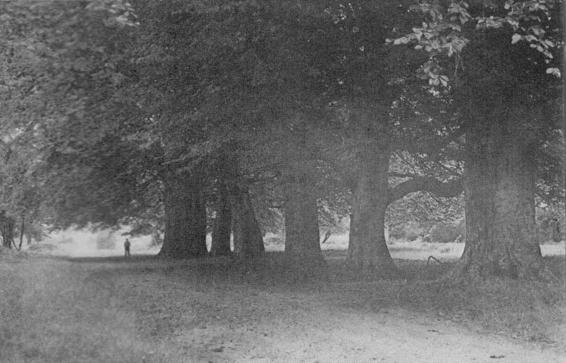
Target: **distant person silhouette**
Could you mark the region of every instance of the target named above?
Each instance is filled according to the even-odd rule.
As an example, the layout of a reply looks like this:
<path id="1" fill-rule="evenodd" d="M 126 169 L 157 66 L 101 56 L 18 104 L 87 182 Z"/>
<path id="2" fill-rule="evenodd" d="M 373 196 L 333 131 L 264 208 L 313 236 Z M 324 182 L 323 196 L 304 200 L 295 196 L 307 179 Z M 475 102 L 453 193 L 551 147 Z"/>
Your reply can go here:
<path id="1" fill-rule="evenodd" d="M 131 256 L 130 255 L 130 250 L 131 244 L 129 240 L 130 239 L 126 239 L 124 243 L 125 257 Z"/>

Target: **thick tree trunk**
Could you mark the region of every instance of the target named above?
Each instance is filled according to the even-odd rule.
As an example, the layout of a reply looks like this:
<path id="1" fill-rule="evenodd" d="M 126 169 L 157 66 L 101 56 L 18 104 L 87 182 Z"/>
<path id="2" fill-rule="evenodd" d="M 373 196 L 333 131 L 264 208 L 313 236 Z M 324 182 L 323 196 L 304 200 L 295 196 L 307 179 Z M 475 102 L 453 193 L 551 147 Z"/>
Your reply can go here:
<path id="1" fill-rule="evenodd" d="M 285 195 L 286 199 L 284 207 L 285 221 L 285 251 L 287 266 L 293 280 L 298 281 L 326 276 L 326 264 L 324 260 L 320 246 L 320 235 L 319 231 L 317 198 L 313 190 L 313 183 L 310 183 L 307 175 L 303 173 L 288 178 L 285 187 Z"/>
<path id="2" fill-rule="evenodd" d="M 249 258 L 263 255 L 265 250 L 262 235 L 255 214 L 249 193 L 246 187 L 238 186 L 234 186 L 231 191 L 231 205 L 233 220 L 234 253 L 241 258 Z"/>
<path id="3" fill-rule="evenodd" d="M 2 246 L 6 248 L 12 248 L 12 244 L 10 240 L 4 237 L 3 236 Z"/>
<path id="4" fill-rule="evenodd" d="M 350 224 L 350 238 L 348 254 L 348 262 L 355 267 L 371 272 L 377 272 L 385 276 L 392 276 L 397 275 L 398 271 L 389 252 L 385 238 L 385 215 L 388 205 L 388 182 L 389 152 L 375 145 L 371 147 L 366 147 L 360 154 L 359 176 L 353 197 L 352 216 Z"/>
<path id="5" fill-rule="evenodd" d="M 221 183 L 219 186 L 218 195 L 218 199 L 216 205 L 216 215 L 214 221 L 210 254 L 213 256 L 224 256 L 231 255 L 230 242 L 232 223 L 232 214 L 228 197 L 228 192 L 225 184 Z"/>
<path id="6" fill-rule="evenodd" d="M 202 188 L 201 176 L 197 174 L 193 175 L 184 174 L 180 175 L 170 173 L 168 177 L 164 182 L 165 186 L 165 231 L 163 244 L 159 255 L 167 257 L 182 258 L 187 258 L 202 257 L 207 255 L 206 240 L 206 208 Z"/>
<path id="7" fill-rule="evenodd" d="M 297 175 L 288 179 L 285 189 L 286 200 L 285 205 L 285 252 L 289 257 L 310 260 L 317 263 L 323 259 L 320 244 L 320 235 L 319 231 L 317 199 L 313 190 L 313 186 L 306 175 Z"/>
<path id="8" fill-rule="evenodd" d="M 12 217 L 3 215 L 0 221 L 0 225 L 2 237 L 3 240 L 2 245 L 7 248 L 12 248 L 12 244 L 15 245 L 13 240 L 14 236 L 14 230 L 15 222 Z"/>
<path id="9" fill-rule="evenodd" d="M 469 126 L 466 136 L 466 151 L 467 155 L 464 186 L 466 197 L 466 246 L 462 257 L 454 272 L 453 278 L 483 279 L 494 276 L 524 279 L 549 278 L 550 274 L 545 266 L 536 236 L 534 193 L 535 189 L 536 166 L 534 159 L 534 147 L 522 138 L 520 132 L 511 124 L 506 124 L 505 120 L 490 123 L 480 120 Z"/>

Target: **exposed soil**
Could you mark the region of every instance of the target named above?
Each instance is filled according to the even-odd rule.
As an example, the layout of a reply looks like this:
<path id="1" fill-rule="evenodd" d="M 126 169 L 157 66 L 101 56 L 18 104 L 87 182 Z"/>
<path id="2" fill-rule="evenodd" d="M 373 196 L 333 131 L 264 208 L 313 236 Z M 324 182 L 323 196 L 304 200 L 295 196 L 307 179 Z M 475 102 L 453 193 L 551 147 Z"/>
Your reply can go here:
<path id="1" fill-rule="evenodd" d="M 240 361 L 371 362 L 566 362 L 564 341 L 544 344 L 533 344 L 492 333 L 485 334 L 435 315 L 406 310 L 392 304 L 385 295 L 380 305 L 380 294 L 367 294 L 373 283 L 380 286 L 374 291 L 398 291 L 398 283 L 341 281 L 331 278 L 329 282 L 301 282 L 288 276 L 284 279 L 260 275 L 253 267 L 235 264 L 226 259 L 167 261 L 147 257 L 79 259 L 69 260 L 40 257 L 23 257 L 0 261 L 0 362 L 225 362 Z"/>

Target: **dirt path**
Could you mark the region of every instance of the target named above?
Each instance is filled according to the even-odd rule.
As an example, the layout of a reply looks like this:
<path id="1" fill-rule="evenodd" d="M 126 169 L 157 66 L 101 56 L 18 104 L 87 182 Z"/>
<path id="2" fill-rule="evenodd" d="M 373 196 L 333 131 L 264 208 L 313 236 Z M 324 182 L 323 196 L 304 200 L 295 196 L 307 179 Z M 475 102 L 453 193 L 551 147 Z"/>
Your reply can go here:
<path id="1" fill-rule="evenodd" d="M 493 335 L 479 335 L 447 321 L 434 319 L 398 309 L 352 309 L 333 300 L 324 292 L 259 287 L 254 285 L 221 280 L 188 273 L 183 262 L 171 265 L 149 260 L 134 262 L 72 262 L 60 260 L 31 258 L 17 263 L 0 264 L 0 283 L 2 287 L 0 338 L 0 362 L 229 362 L 233 361 L 338 362 L 566 362 L 557 349 L 553 350 L 524 345 Z"/>

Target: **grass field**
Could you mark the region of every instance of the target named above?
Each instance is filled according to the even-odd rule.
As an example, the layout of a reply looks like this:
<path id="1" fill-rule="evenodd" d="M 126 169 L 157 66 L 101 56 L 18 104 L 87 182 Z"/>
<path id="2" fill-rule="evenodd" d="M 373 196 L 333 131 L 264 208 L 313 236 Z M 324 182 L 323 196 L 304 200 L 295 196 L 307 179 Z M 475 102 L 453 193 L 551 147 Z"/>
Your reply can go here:
<path id="1" fill-rule="evenodd" d="M 286 267 L 281 253 L 272 252 L 252 265 L 221 258 L 213 259 L 172 261 L 139 255 L 132 258 L 110 257 L 55 258 L 3 252 L 0 257 L 0 362 L 203 362 L 260 361 L 355 362 L 372 361 L 395 362 L 483 362 L 495 359 L 506 362 L 561 362 L 566 353 L 566 343 L 564 281 L 550 285 L 497 281 L 485 286 L 444 287 L 425 283 L 438 277 L 450 267 L 450 263 L 426 265 L 425 261 L 396 259 L 406 278 L 398 280 L 359 279 L 349 273 L 343 263 L 345 251 L 325 251 L 328 263 L 328 279 L 303 280 Z M 563 278 L 565 273 L 563 256 L 546 257 L 555 274 Z"/>
<path id="2" fill-rule="evenodd" d="M 40 248 L 46 246 L 53 246 L 48 252 L 54 255 L 74 257 L 87 257 L 120 256 L 124 253 L 122 245 L 125 237 L 121 235 L 122 231 L 113 232 L 109 230 L 104 230 L 96 232 L 91 232 L 87 230 L 67 230 L 51 234 L 49 238 L 35 246 Z M 420 260 L 425 260 L 431 255 L 441 260 L 450 261 L 460 257 L 464 247 L 464 243 L 438 243 L 424 242 L 419 240 L 413 241 L 405 241 L 389 239 L 388 245 L 392 255 L 395 259 Z M 150 247 L 150 238 L 146 236 L 130 238 L 132 245 L 132 253 L 140 255 L 155 254 L 159 251 L 159 247 Z M 325 251 L 343 251 L 347 249 L 348 243 L 348 234 L 333 234 L 326 243 L 322 244 L 321 248 Z M 564 255 L 566 250 L 566 240 L 559 243 L 541 244 L 541 249 L 544 256 L 557 256 Z M 281 235 L 267 234 L 264 239 L 267 251 L 274 252 L 284 251 L 284 243 Z M 102 239 L 110 240 L 113 248 L 101 249 L 97 248 L 97 241 Z M 206 239 L 210 245 L 210 234 Z"/>

